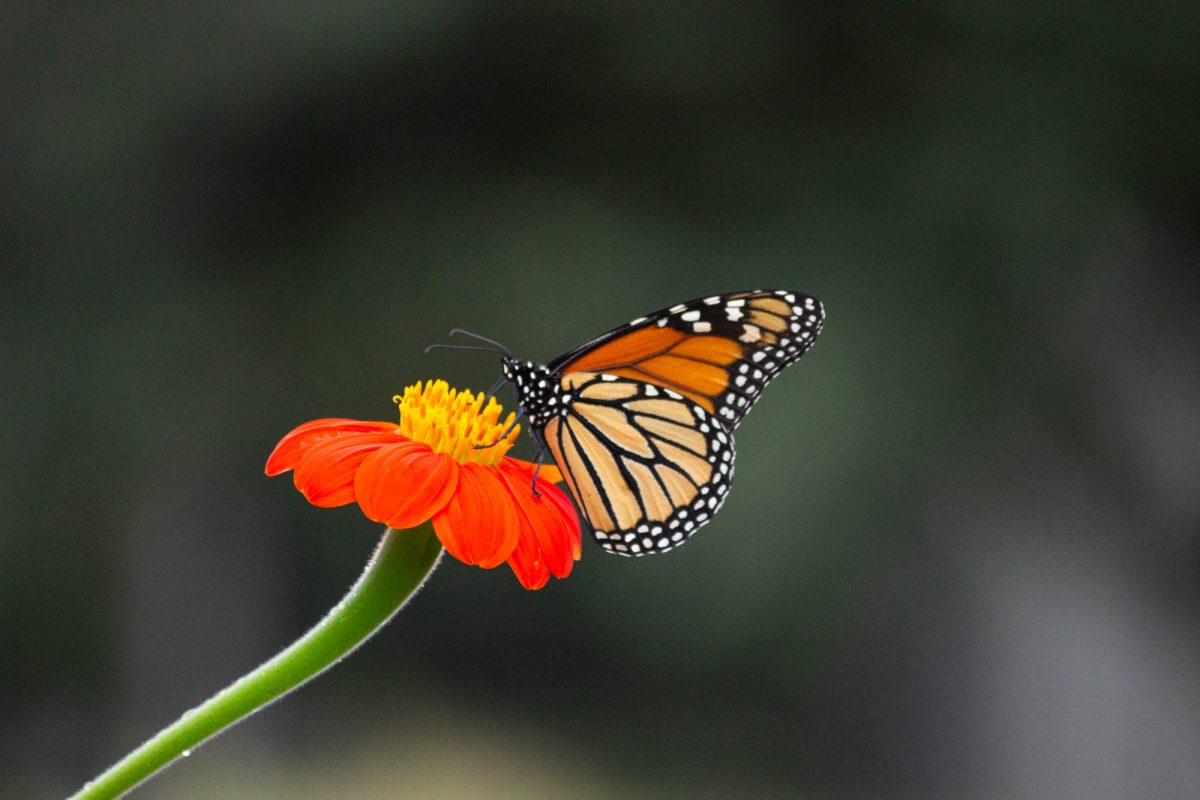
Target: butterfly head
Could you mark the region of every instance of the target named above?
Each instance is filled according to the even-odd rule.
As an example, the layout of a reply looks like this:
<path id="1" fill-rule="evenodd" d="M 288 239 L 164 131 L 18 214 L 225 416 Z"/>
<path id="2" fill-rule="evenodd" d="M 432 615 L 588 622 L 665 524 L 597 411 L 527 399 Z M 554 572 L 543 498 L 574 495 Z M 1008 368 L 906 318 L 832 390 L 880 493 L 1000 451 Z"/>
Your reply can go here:
<path id="1" fill-rule="evenodd" d="M 560 398 L 561 388 L 546 365 L 528 361 L 522 361 L 506 355 L 501 358 L 503 377 L 514 385 L 518 404 L 525 412 L 535 426 L 543 426 L 556 414 L 560 413 L 562 406 Z"/>
<path id="2" fill-rule="evenodd" d="M 518 371 L 523 362 L 511 356 L 503 355 L 501 358 L 502 372 L 505 379 L 509 382 L 516 383 Z"/>

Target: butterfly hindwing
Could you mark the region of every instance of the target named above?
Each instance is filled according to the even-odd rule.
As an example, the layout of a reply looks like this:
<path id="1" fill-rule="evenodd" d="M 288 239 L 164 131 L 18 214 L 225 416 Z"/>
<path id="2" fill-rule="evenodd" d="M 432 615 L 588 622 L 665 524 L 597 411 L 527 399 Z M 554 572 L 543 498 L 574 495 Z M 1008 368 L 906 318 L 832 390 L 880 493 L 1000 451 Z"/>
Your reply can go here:
<path id="1" fill-rule="evenodd" d="M 824 308 L 819 301 L 802 293 L 785 290 L 732 292 L 681 303 L 637 319 L 594 340 L 550 363 L 549 368 L 565 377 L 575 372 L 605 373 L 658 386 L 684 395 L 718 418 L 731 432 L 756 402 L 765 386 L 785 367 L 797 360 L 812 346 L 824 323 Z"/>
<path id="2" fill-rule="evenodd" d="M 615 375 L 576 371 L 562 376 L 562 411 L 545 425 L 541 434 L 565 477 L 568 488 L 593 529 L 593 537 L 605 550 L 624 555 L 642 555 L 666 551 L 680 544 L 715 514 L 727 496 L 733 475 L 734 449 L 731 431 L 702 406 L 679 393 L 650 383 Z"/>

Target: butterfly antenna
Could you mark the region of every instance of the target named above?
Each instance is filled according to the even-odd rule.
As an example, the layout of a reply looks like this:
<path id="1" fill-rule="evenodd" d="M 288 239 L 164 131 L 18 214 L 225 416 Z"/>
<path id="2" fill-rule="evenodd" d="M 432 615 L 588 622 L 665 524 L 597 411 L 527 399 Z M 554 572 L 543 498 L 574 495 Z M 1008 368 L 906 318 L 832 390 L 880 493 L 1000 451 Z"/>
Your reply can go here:
<path id="1" fill-rule="evenodd" d="M 474 350 L 492 352 L 496 352 L 495 348 L 478 346 L 442 344 L 431 344 L 425 348 L 423 352 L 427 355 L 431 350 L 438 349 L 467 350 Z"/>
<path id="2" fill-rule="evenodd" d="M 501 351 L 510 356 L 512 355 L 511 350 L 504 345 L 492 339 L 460 328 L 454 328 L 449 332 L 448 336 L 453 336 L 457 334 L 465 335 L 490 344 L 497 348 Z"/>

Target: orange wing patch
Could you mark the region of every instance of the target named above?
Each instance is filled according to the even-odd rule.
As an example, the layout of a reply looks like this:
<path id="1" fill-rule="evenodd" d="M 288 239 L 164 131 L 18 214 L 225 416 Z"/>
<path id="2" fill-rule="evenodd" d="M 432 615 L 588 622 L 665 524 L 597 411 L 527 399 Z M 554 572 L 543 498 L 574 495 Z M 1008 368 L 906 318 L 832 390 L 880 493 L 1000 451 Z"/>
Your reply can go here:
<path id="1" fill-rule="evenodd" d="M 709 363 L 670 355 L 660 355 L 642 362 L 635 368 L 650 376 L 652 382 L 689 394 L 699 394 L 707 398 L 720 393 L 728 384 L 728 373 L 722 368 Z"/>
<path id="2" fill-rule="evenodd" d="M 684 340 L 671 348 L 670 355 L 700 360 L 719 365 L 727 365 L 743 357 L 743 347 L 736 342 L 718 336 L 695 336 Z"/>
<path id="3" fill-rule="evenodd" d="M 563 370 L 569 376 L 578 371 L 593 373 L 601 372 L 653 384 L 679 392 L 711 412 L 715 409 L 713 399 L 727 389 L 730 377 L 725 367 L 743 357 L 745 348 L 738 342 L 724 337 L 689 335 L 668 327 L 653 327 L 636 330 L 599 347 L 565 366 Z"/>
<path id="4" fill-rule="evenodd" d="M 750 299 L 748 304 L 753 308 L 760 309 L 781 317 L 786 318 L 792 314 L 792 308 L 780 298 L 771 296 L 760 296 Z"/>
<path id="5" fill-rule="evenodd" d="M 666 327 L 652 327 L 633 331 L 595 349 L 566 366 L 566 371 L 587 371 L 600 372 L 614 366 L 629 366 L 647 358 L 667 351 L 686 336 L 680 332 Z"/>

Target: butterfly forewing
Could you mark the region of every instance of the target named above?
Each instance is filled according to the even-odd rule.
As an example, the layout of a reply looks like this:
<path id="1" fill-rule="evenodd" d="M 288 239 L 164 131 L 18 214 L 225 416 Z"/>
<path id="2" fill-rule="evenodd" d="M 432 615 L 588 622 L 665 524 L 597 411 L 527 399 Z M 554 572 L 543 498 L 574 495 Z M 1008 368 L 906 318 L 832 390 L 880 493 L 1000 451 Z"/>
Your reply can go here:
<path id="1" fill-rule="evenodd" d="M 734 450 L 730 431 L 700 404 L 656 384 L 615 375 L 580 371 L 562 376 L 564 412 L 550 420 L 542 430 L 543 438 L 564 474 L 568 488 L 593 529 L 594 538 L 604 548 L 622 555 L 641 555 L 662 552 L 680 544 L 715 514 L 727 495 L 733 474 Z"/>
<path id="2" fill-rule="evenodd" d="M 720 420 L 730 432 L 739 424 L 766 386 L 785 367 L 797 360 L 812 346 L 823 325 L 824 311 L 820 302 L 797 291 L 777 290 L 728 293 L 681 303 L 632 321 L 547 365 L 564 377 L 576 372 L 605 373 L 669 389 L 687 397 Z"/>

